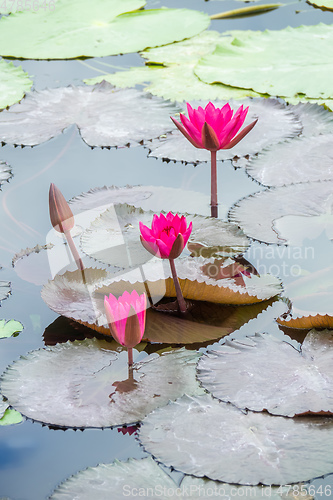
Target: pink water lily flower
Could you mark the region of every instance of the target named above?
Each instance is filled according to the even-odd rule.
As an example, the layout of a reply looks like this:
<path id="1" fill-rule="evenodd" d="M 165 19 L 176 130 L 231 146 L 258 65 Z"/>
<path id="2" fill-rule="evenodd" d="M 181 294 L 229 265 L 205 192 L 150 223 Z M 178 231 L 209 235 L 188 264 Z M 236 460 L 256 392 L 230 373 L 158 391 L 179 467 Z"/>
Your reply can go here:
<path id="1" fill-rule="evenodd" d="M 187 228 L 187 222 L 185 216 L 173 215 L 170 211 L 166 216 L 163 214 L 153 216 L 152 227 L 150 229 L 141 222 L 139 224 L 141 233 L 140 238 L 143 245 L 149 252 L 163 259 L 176 259 L 182 252 L 187 243 L 192 230 L 192 221 Z"/>
<path id="2" fill-rule="evenodd" d="M 104 297 L 104 305 L 107 318 L 109 325 L 110 331 L 114 339 L 120 344 L 128 348 L 132 348 L 138 344 L 142 339 L 144 333 L 145 327 L 146 310 L 147 300 L 145 294 L 139 295 L 135 290 L 130 293 L 126 291 L 117 299 L 114 295 L 110 294 Z"/>
<path id="3" fill-rule="evenodd" d="M 194 110 L 188 102 L 187 107 L 189 118 L 180 113 L 181 124 L 171 116 L 171 118 L 174 123 L 182 133 L 191 143 L 195 147 L 212 151 L 216 151 L 222 149 L 229 149 L 233 147 L 243 138 L 247 135 L 257 122 L 257 119 L 247 126 L 237 135 L 245 120 L 248 111 L 248 107 L 243 110 L 243 105 L 239 107 L 235 113 L 227 102 L 222 108 L 216 108 L 210 101 L 204 109 L 200 106 Z"/>

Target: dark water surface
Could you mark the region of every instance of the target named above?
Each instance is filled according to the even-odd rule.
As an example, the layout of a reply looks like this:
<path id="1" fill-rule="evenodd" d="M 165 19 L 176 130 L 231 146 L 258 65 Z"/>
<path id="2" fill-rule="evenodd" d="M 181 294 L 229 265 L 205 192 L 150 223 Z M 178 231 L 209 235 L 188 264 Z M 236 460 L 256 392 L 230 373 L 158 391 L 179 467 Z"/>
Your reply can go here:
<path id="1" fill-rule="evenodd" d="M 4 183 L 0 197 L 0 263 L 3 268 L 0 272 L 0 279 L 12 281 L 12 296 L 1 304 L 1 318 L 20 320 L 26 328 L 18 337 L 0 340 L 0 372 L 21 355 L 44 345 L 42 335 L 46 327 L 56 319 L 57 315 L 48 309 L 40 297 L 40 288 L 20 279 L 12 269 L 11 262 L 14 254 L 24 248 L 44 243 L 50 227 L 48 208 L 48 192 L 50 183 L 54 182 L 68 199 L 97 186 L 137 184 L 175 187 L 205 193 L 209 192 L 210 179 L 207 165 L 194 166 L 163 162 L 147 157 L 148 150 L 142 147 L 106 150 L 97 149 L 91 150 L 81 139 L 75 127 L 70 127 L 61 135 L 45 144 L 32 148 L 15 148 L 5 145 L 0 151 L 0 158 L 12 166 L 14 176 L 9 183 Z M 145 455 L 133 436 L 123 435 L 116 429 L 75 431 L 52 430 L 37 423 L 26 421 L 18 425 L 0 428 L 0 495 L 15 500 L 41 500 L 50 495 L 54 488 L 72 474 L 89 466 L 111 462 L 115 459 L 139 458 Z M 104 63 L 116 66 L 127 67 L 144 64 L 137 53 L 123 56 L 69 61 L 13 61 L 34 77 L 34 89 L 52 88 L 70 84 L 81 85 L 83 79 L 100 75 L 105 68 Z M 317 10 L 303 1 L 295 1 L 269 13 L 241 19 L 218 20 L 211 23 L 211 30 L 249 29 L 253 30 L 276 29 L 333 22 L 333 13 Z M 262 189 L 241 170 L 235 171 L 227 161 L 219 170 L 220 217 L 226 216 L 229 209 L 238 199 Z M 204 11 L 211 14 L 248 5 L 242 2 L 213 0 L 167 0 L 165 7 L 185 7 Z M 272 318 L 267 314 L 243 328 L 241 333 L 251 333 L 255 330 L 270 331 L 282 336 Z M 162 6 L 162 2 L 150 0 L 146 7 L 156 8 Z M 314 484 L 333 484 L 331 475 L 324 480 L 318 480 Z M 255 248 L 268 248 L 256 242 L 248 254 L 255 255 Z M 276 262 L 278 275 L 282 260 Z"/>

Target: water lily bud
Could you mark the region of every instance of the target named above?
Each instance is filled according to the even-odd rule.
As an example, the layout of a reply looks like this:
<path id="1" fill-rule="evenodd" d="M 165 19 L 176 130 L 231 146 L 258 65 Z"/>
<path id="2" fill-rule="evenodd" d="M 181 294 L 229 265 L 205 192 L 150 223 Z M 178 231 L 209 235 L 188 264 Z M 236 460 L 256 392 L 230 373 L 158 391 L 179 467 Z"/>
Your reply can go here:
<path id="1" fill-rule="evenodd" d="M 55 230 L 61 233 L 69 232 L 74 226 L 74 217 L 72 212 L 67 202 L 59 189 L 51 182 L 49 193 L 49 205 L 50 217 L 51 223 Z"/>

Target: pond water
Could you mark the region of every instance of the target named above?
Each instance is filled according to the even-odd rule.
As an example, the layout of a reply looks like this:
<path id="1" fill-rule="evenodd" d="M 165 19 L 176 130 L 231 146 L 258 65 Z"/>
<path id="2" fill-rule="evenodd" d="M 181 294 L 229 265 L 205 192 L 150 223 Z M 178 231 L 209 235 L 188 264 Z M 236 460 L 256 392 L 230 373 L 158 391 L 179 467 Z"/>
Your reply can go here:
<path id="1" fill-rule="evenodd" d="M 7 145 L 1 148 L 0 159 L 10 164 L 14 175 L 10 182 L 3 185 L 0 195 L 0 248 L 1 280 L 11 281 L 12 295 L 1 303 L 1 318 L 20 320 L 25 330 L 17 337 L 0 340 L 0 373 L 15 360 L 32 350 L 43 347 L 43 332 L 58 316 L 45 305 L 40 296 L 40 287 L 19 278 L 11 266 L 12 257 L 22 249 L 45 243 L 50 226 L 48 207 L 48 192 L 51 181 L 60 188 L 67 200 L 92 188 L 107 185 L 125 186 L 138 184 L 179 188 L 205 194 L 209 192 L 210 180 L 206 163 L 195 166 L 162 161 L 147 157 L 148 149 L 143 147 L 112 149 L 91 149 L 84 143 L 75 127 L 70 127 L 57 137 L 37 147 L 20 149 Z M 0 428 L 0 495 L 15 500 L 41 500 L 47 498 L 57 485 L 73 474 L 89 466 L 111 462 L 116 459 L 139 458 L 146 455 L 134 436 L 124 435 L 117 429 L 74 431 L 53 429 L 28 420 L 18 425 Z M 122 56 L 68 61 L 13 61 L 34 77 L 34 89 L 54 88 L 71 84 L 81 85 L 83 79 L 98 76 L 104 71 L 111 72 L 117 67 L 143 66 L 143 61 L 137 53 Z M 221 32 L 232 29 L 265 30 L 333 22 L 333 13 L 317 10 L 303 1 L 293 1 L 269 13 L 251 17 L 212 21 L 210 28 Z M 229 161 L 218 168 L 219 217 L 226 218 L 230 207 L 244 196 L 264 189 L 246 175 L 244 170 L 235 170 Z M 291 267 L 296 260 L 282 252 L 268 255 L 268 245 L 253 242 L 245 257 L 257 267 L 265 266 L 267 271 L 282 278 L 284 262 Z M 248 5 L 238 1 L 168 0 L 165 6 L 193 8 L 212 14 Z M 245 326 L 234 337 L 260 331 L 269 331 L 282 338 L 283 334 L 274 322 L 274 312 L 269 311 Z M 333 474 L 312 483 L 333 485 Z M 147 6 L 153 8 L 161 7 L 162 2 L 150 0 Z M 323 256 L 329 266 L 332 258 L 328 248 Z M 286 282 L 293 278 L 284 270 Z M 306 442 L 300 453 L 306 454 Z"/>

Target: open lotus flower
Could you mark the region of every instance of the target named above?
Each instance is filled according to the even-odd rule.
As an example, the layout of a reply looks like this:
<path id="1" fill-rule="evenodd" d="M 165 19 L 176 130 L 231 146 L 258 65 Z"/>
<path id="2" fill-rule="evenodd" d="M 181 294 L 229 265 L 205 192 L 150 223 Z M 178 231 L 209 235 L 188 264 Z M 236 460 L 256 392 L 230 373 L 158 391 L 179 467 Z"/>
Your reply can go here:
<path id="1" fill-rule="evenodd" d="M 133 289 L 132 293 L 125 291 L 118 299 L 111 294 L 104 297 L 104 306 L 111 334 L 118 343 L 128 348 L 129 361 L 129 365 L 133 364 L 132 352 L 132 348 L 138 344 L 142 339 L 145 329 L 146 307 L 147 302 L 145 293 L 139 296 L 137 292 Z"/>
<path id="2" fill-rule="evenodd" d="M 142 245 L 151 253 L 163 259 L 176 259 L 182 252 L 187 243 L 192 230 L 192 221 L 187 228 L 187 222 L 185 216 L 173 215 L 170 211 L 166 216 L 163 214 L 153 216 L 152 227 L 150 229 L 140 222 L 139 224 L 141 233 L 140 237 Z"/>
<path id="3" fill-rule="evenodd" d="M 248 107 L 243 110 L 243 105 L 238 108 L 235 115 L 228 102 L 221 108 L 216 108 L 212 102 L 209 102 L 204 110 L 201 106 L 194 110 L 188 102 L 187 107 L 189 118 L 180 113 L 181 124 L 171 116 L 171 118 L 174 123 L 182 133 L 195 147 L 212 151 L 216 151 L 222 149 L 229 149 L 233 147 L 243 138 L 247 135 L 257 122 L 257 119 L 247 126 L 237 135 L 245 120 L 248 111 Z"/>
<path id="4" fill-rule="evenodd" d="M 211 151 L 211 216 L 218 217 L 217 188 L 216 152 L 221 149 L 231 149 L 252 130 L 257 121 L 256 119 L 239 132 L 245 120 L 248 111 L 248 107 L 243 110 L 243 105 L 239 107 L 235 113 L 227 102 L 222 108 L 217 108 L 210 101 L 204 109 L 200 106 L 194 110 L 188 102 L 187 107 L 189 118 L 182 114 L 180 114 L 181 123 L 172 117 L 171 118 L 175 125 L 186 138 L 197 148 L 206 149 Z"/>

